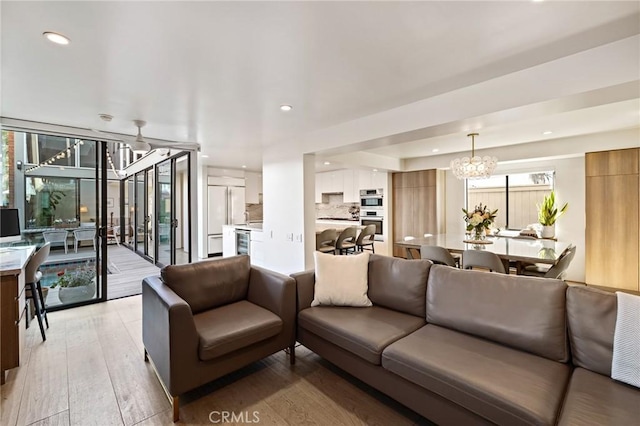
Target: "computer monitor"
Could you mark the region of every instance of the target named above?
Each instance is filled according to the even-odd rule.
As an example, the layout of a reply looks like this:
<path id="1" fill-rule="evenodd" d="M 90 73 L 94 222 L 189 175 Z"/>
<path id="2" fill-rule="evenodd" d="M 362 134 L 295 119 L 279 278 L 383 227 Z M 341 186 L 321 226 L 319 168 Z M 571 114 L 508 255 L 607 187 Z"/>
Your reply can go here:
<path id="1" fill-rule="evenodd" d="M 18 209 L 0 209 L 0 243 L 5 243 L 19 241 L 21 240 L 21 233 L 19 215 Z"/>

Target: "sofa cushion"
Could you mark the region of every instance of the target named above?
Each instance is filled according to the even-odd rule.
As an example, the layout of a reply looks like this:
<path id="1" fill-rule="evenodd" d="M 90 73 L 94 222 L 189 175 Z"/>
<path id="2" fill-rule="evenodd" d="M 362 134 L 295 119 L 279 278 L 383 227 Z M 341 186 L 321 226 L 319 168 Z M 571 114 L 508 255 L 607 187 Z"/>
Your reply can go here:
<path id="1" fill-rule="evenodd" d="M 614 335 L 617 313 L 617 301 L 616 294 L 582 286 L 570 286 L 567 291 L 567 313 L 569 333 L 573 364 L 607 376 L 611 375 Z"/>
<path id="2" fill-rule="evenodd" d="M 199 358 L 204 362 L 264 340 L 281 332 L 283 323 L 281 319 L 270 311 L 245 300 L 200 313 L 193 316 L 196 330 L 199 335 Z"/>
<path id="3" fill-rule="evenodd" d="M 572 375 L 558 424 L 563 426 L 574 425 L 629 425 L 638 424 L 640 417 L 640 390 L 615 381 L 608 377 L 580 368 L 576 368 Z"/>
<path id="4" fill-rule="evenodd" d="M 367 270 L 370 253 L 366 252 L 353 256 L 336 256 L 315 251 L 314 256 L 316 269 L 315 276 L 314 298 L 310 306 L 342 306 L 365 307 L 373 305 L 367 296 L 368 286 Z"/>
<path id="5" fill-rule="evenodd" d="M 424 318 L 409 315 L 380 307 L 373 306 L 365 308 L 333 307 L 313 307 L 301 311 L 298 316 L 298 322 L 299 326 L 358 356 L 376 365 L 380 364 L 382 350 L 391 343 L 403 337 L 419 328 L 425 324 Z"/>
<path id="6" fill-rule="evenodd" d="M 475 271 L 465 271 L 435 264 L 430 270 L 427 289 L 427 322 L 481 337 L 557 361 L 566 362 L 569 357 L 566 321 L 566 284 L 560 280 L 508 275 Z"/>
<path id="7" fill-rule="evenodd" d="M 567 365 L 503 346 L 492 342 L 430 324 L 392 344 L 383 351 L 382 364 L 384 368 L 453 402 L 497 424 L 540 424 L 553 425 L 560 407 L 571 370 Z"/>
<path id="8" fill-rule="evenodd" d="M 376 305 L 417 316 L 425 317 L 427 279 L 432 262 L 428 260 L 409 260 L 373 254 L 370 259 L 368 269 L 369 283 L 369 299 Z"/>
<path id="9" fill-rule="evenodd" d="M 250 274 L 250 265 L 249 256 L 244 255 L 221 259 L 209 260 L 189 264 L 165 266 L 161 271 L 162 281 L 190 305 L 193 315 L 206 310 L 245 299 L 247 294 Z"/>

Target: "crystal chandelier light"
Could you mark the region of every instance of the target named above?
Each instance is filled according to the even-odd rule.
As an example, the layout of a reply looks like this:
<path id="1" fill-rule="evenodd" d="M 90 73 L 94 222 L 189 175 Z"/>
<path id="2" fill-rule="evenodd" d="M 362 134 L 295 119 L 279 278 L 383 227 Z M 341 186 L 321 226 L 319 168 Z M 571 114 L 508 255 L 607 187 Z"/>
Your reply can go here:
<path id="1" fill-rule="evenodd" d="M 471 157 L 457 158 L 451 161 L 450 166 L 453 173 L 459 179 L 482 178 L 487 178 L 491 176 L 497 165 L 497 158 L 488 156 L 480 157 L 475 155 L 475 136 L 479 135 L 477 132 L 468 134 L 472 139 L 472 148 Z"/>

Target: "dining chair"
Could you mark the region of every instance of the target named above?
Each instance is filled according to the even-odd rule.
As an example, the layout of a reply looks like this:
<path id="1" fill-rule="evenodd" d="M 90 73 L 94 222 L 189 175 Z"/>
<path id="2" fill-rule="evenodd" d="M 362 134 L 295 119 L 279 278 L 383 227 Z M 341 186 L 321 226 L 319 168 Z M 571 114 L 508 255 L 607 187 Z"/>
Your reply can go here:
<path id="1" fill-rule="evenodd" d="M 74 249 L 77 254 L 79 242 L 84 241 L 92 241 L 94 252 L 96 249 L 95 237 L 96 229 L 78 229 L 73 231 L 74 237 Z"/>
<path id="2" fill-rule="evenodd" d="M 41 283 L 42 273 L 38 270 L 47 258 L 50 252 L 51 243 L 47 242 L 34 254 L 28 262 L 25 268 L 25 277 L 26 289 L 25 298 L 28 302 L 32 299 L 35 312 L 39 325 L 41 334 L 43 341 L 46 341 L 46 336 L 43 321 L 46 323 L 46 327 L 49 328 L 49 326 L 43 293 Z M 26 316 L 27 327 L 30 319 L 30 314 Z"/>
<path id="3" fill-rule="evenodd" d="M 336 241 L 336 236 L 337 232 L 336 229 L 330 229 L 326 229 L 321 232 L 316 237 L 316 250 L 325 253 L 330 253 L 335 254 L 336 249 L 335 245 Z"/>
<path id="4" fill-rule="evenodd" d="M 64 247 L 65 253 L 67 255 L 67 240 L 68 232 L 64 230 L 51 230 L 49 231 L 44 231 L 43 234 L 44 241 L 51 244 L 56 243 L 62 243 Z"/>
<path id="5" fill-rule="evenodd" d="M 462 263 L 463 269 L 471 269 L 475 267 L 487 269 L 493 272 L 507 274 L 506 269 L 504 264 L 499 256 L 492 252 L 476 250 L 465 250 L 462 255 Z"/>
<path id="6" fill-rule="evenodd" d="M 348 227 L 341 232 L 337 238 L 335 247 L 339 255 L 340 254 L 348 254 L 350 250 L 351 252 L 355 252 L 356 245 L 357 229 L 356 227 Z"/>
<path id="7" fill-rule="evenodd" d="M 370 250 L 364 247 L 370 247 L 373 253 L 375 253 L 374 242 L 376 226 L 372 224 L 366 226 L 360 233 L 357 238 L 356 243 L 356 247 L 358 251 L 364 251 L 365 249 Z"/>
<path id="8" fill-rule="evenodd" d="M 564 279 L 566 272 L 576 253 L 576 245 L 570 244 L 561 254 L 555 263 L 552 266 L 539 264 L 525 266 L 522 272 L 522 275 L 533 276 L 547 278 Z"/>
<path id="9" fill-rule="evenodd" d="M 458 265 L 455 258 L 452 255 L 446 248 L 438 246 L 422 245 L 420 251 L 421 259 L 427 259 L 432 261 L 433 263 L 455 267 L 459 266 Z"/>

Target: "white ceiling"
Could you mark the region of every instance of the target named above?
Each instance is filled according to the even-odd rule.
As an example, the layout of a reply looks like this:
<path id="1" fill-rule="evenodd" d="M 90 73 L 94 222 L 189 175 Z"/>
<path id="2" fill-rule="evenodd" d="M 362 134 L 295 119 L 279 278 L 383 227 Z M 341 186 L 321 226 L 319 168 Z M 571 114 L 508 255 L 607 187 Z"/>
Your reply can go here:
<path id="1" fill-rule="evenodd" d="M 146 119 L 145 137 L 200 143 L 208 165 L 235 168 L 261 169 L 263 150 L 287 140 L 293 143 L 305 134 L 538 65 L 640 33 L 640 2 L 601 2 L 188 2 L 1 2 L 1 116 L 135 135 L 132 119 Z M 637 99 L 527 117 L 482 128 L 477 145 L 487 147 L 543 139 L 542 130 L 553 130 L 552 138 L 640 125 Z M 372 149 L 372 153 L 397 158 L 432 155 L 431 148 L 437 146 L 443 153 L 469 149 L 464 134 L 454 133 Z M 52 45 L 41 36 L 44 31 L 59 31 L 73 40 L 69 46 Z M 279 104 L 293 104 L 293 111 L 286 113 L 279 111 Z M 115 116 L 108 124 L 97 117 L 101 112 Z"/>

